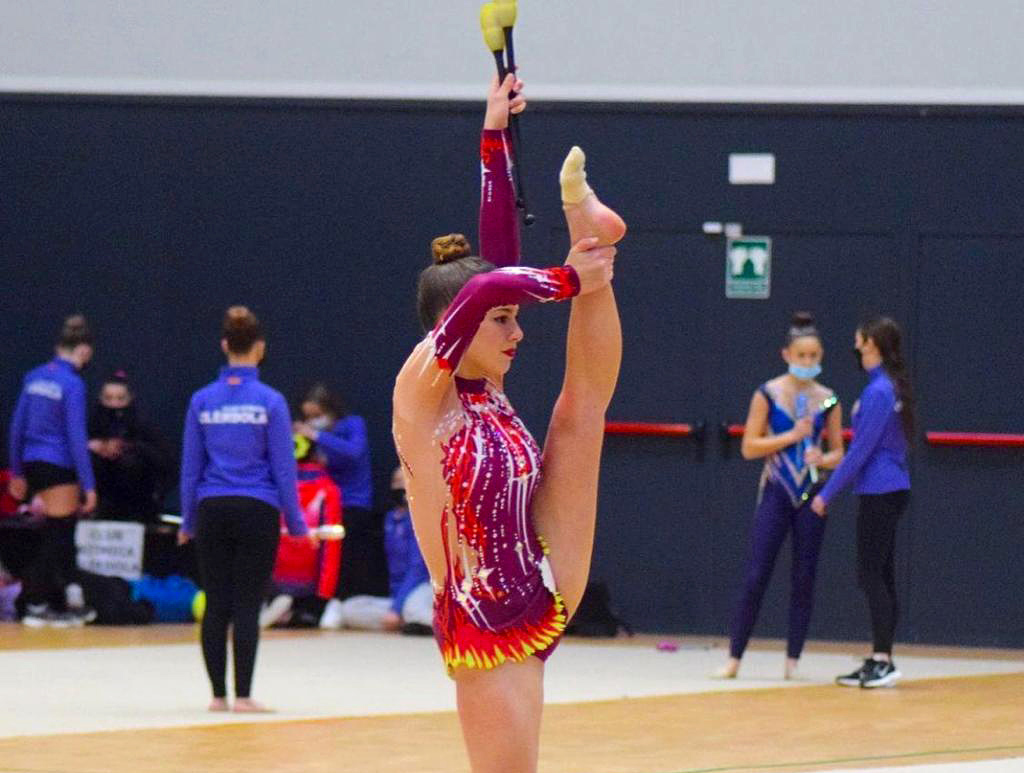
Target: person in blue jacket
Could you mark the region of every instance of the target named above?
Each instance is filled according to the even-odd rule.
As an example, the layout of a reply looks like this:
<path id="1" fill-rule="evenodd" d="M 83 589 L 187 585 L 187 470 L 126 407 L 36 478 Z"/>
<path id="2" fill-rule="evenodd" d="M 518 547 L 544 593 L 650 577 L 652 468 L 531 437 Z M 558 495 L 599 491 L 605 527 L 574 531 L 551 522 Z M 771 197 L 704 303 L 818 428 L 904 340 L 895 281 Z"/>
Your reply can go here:
<path id="1" fill-rule="evenodd" d="M 259 633 L 259 615 L 262 593 L 270 578 L 280 535 L 279 513 L 283 511 L 289 534 L 296 537 L 309 534 L 299 506 L 289 407 L 281 394 L 260 381 L 258 367 L 265 353 L 265 337 L 259 319 L 246 307 L 234 306 L 225 314 L 221 346 L 228 360 L 217 380 L 193 394 L 185 420 L 181 477 L 182 524 L 178 539 L 183 544 L 195 536 L 199 566 L 206 597 L 206 609 L 202 621 L 201 640 L 204 659 L 213 692 L 210 711 L 228 711 L 225 678 L 228 625 L 232 625 L 236 712 L 258 712 L 268 710 L 250 697 Z"/>
<path id="2" fill-rule="evenodd" d="M 66 318 L 58 340 L 55 359 L 26 374 L 12 420 L 9 439 L 9 456 L 13 476 L 8 489 L 15 498 L 23 500 L 38 494 L 46 514 L 38 555 L 26 576 L 23 623 L 32 626 L 52 625 L 61 626 L 81 624 L 85 620 L 66 609 L 65 586 L 72 581 L 75 570 L 74 536 L 77 512 L 89 515 L 96 507 L 96 487 L 88 449 L 85 384 L 79 373 L 93 356 L 93 338 L 87 322 L 80 314 Z"/>
<path id="3" fill-rule="evenodd" d="M 389 596 L 355 595 L 343 601 L 332 599 L 325 609 L 320 622 L 322 628 L 335 629 L 345 627 L 375 630 L 399 630 L 406 634 L 427 635 L 432 633 L 434 595 L 428 571 L 416 540 L 406 496 L 405 479 L 403 469 L 399 467 L 393 471 L 390 490 L 392 507 L 384 517 L 384 539 L 389 579 Z"/>
<path id="4" fill-rule="evenodd" d="M 328 474 L 342 492 L 343 514 L 346 535 L 337 593 L 339 600 L 356 595 L 380 595 L 386 593 L 387 582 L 380 516 L 372 511 L 372 480 L 368 434 L 365 420 L 360 416 L 348 412 L 342 399 L 323 383 L 316 383 L 306 392 L 300 407 L 303 420 L 294 424 L 294 431 L 315 443 L 323 459 Z"/>
<path id="5" fill-rule="evenodd" d="M 855 334 L 855 351 L 859 365 L 867 372 L 869 381 L 852 413 L 854 436 L 846 456 L 812 503 L 812 510 L 822 517 L 840 492 L 852 483 L 859 498 L 857 529 L 857 556 L 859 584 L 867 597 L 873 632 L 873 653 L 856 671 L 836 678 L 839 685 L 869 688 L 893 685 L 901 676 L 892 659 L 892 645 L 898 617 L 898 602 L 895 583 L 894 556 L 897 524 L 908 503 L 910 484 L 907 460 L 908 441 L 914 434 L 914 397 L 902 350 L 902 336 L 899 326 L 891 319 L 882 317 L 860 325 Z"/>

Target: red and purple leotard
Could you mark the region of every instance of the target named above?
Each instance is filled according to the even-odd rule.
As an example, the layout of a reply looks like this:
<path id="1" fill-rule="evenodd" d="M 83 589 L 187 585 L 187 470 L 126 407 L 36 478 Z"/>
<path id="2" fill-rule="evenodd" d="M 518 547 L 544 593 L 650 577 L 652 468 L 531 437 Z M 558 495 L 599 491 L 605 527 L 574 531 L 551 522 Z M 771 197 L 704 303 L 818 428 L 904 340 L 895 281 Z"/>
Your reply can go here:
<path id="1" fill-rule="evenodd" d="M 488 669 L 507 661 L 521 661 L 534 654 L 544 660 L 554 649 L 566 623 L 565 609 L 554 583 L 543 540 L 534 529 L 531 506 L 541 475 L 541 450 L 503 393 L 489 381 L 454 378 L 459 403 L 441 421 L 435 436 L 443 451 L 443 476 L 449 496 L 440 519 L 446 560 L 446 581 L 435 602 L 435 635 L 449 670 L 459 666 Z M 488 311 L 496 306 L 564 300 L 579 294 L 579 279 L 570 266 L 547 269 L 519 268 L 519 240 L 507 138 L 502 131 L 484 131 L 481 144 L 482 178 L 480 221 L 480 256 L 498 266 L 496 270 L 473 277 L 460 292 L 430 335 L 437 364 L 453 373 Z"/>

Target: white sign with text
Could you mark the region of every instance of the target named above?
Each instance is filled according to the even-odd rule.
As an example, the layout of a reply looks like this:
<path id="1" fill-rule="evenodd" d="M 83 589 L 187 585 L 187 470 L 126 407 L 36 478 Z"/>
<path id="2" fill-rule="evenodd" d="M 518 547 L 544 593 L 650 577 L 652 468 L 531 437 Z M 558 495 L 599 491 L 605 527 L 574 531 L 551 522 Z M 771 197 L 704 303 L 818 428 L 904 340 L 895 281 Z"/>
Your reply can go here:
<path id="1" fill-rule="evenodd" d="M 80 569 L 101 575 L 119 577 L 129 581 L 141 578 L 145 527 L 140 523 L 94 520 L 84 520 L 77 524 L 75 534 L 77 553 L 77 564 Z"/>

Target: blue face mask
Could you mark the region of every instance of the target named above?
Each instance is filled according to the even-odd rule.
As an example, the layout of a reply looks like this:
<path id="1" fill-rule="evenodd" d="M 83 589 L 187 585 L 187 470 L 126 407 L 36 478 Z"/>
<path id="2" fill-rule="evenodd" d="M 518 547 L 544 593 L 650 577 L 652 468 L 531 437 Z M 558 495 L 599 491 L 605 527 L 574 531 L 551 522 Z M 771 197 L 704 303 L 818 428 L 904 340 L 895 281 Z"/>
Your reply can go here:
<path id="1" fill-rule="evenodd" d="M 805 380 L 811 380 L 815 378 L 821 373 L 822 369 L 821 364 L 806 366 L 794 364 L 789 364 L 789 373 L 798 379 Z"/>

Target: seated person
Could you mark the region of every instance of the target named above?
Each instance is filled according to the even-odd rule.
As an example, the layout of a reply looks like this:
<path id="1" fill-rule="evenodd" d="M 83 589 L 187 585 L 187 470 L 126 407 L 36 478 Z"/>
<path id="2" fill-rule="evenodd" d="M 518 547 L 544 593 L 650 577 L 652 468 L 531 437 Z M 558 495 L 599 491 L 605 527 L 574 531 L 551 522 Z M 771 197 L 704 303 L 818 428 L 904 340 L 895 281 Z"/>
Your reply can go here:
<path id="1" fill-rule="evenodd" d="M 138 417 L 133 395 L 124 372 L 118 370 L 103 382 L 97 403 L 90 414 L 88 426 L 90 456 L 96 480 L 98 500 L 97 518 L 151 522 L 156 521 L 164 496 L 172 485 L 173 467 L 173 454 L 165 440 L 153 426 Z"/>
<path id="2" fill-rule="evenodd" d="M 327 600 L 333 597 L 337 588 L 342 546 L 340 539 L 327 541 L 314 548 L 306 537 L 281 536 L 272 577 L 274 599 L 260 612 L 260 627 L 275 625 L 315 626 L 320 618 Z M 340 491 L 330 478 L 319 460 L 316 447 L 303 436 L 295 435 L 295 453 L 298 463 L 298 490 L 300 504 L 308 527 L 312 530 L 325 525 L 340 525 L 342 521 L 342 499 Z"/>
<path id="3" fill-rule="evenodd" d="M 342 397 L 322 383 L 317 383 L 305 394 L 299 407 L 303 420 L 294 423 L 294 430 L 316 444 L 330 476 L 341 490 L 344 502 L 345 544 L 345 559 L 342 565 L 338 593 L 340 599 L 355 595 L 383 595 L 388 593 L 380 515 L 373 510 L 370 450 L 366 423 L 363 417 L 349 412 Z"/>
<path id="4" fill-rule="evenodd" d="M 400 630 L 404 633 L 428 635 L 432 633 L 433 593 L 428 572 L 416 541 L 405 495 L 405 483 L 403 473 L 400 466 L 392 474 L 391 489 L 393 507 L 385 516 L 384 529 L 390 593 L 389 597 L 354 596 L 341 601 L 334 599 L 328 603 L 320 622 L 322 628 L 336 628 L 346 627 L 370 630 Z"/>

